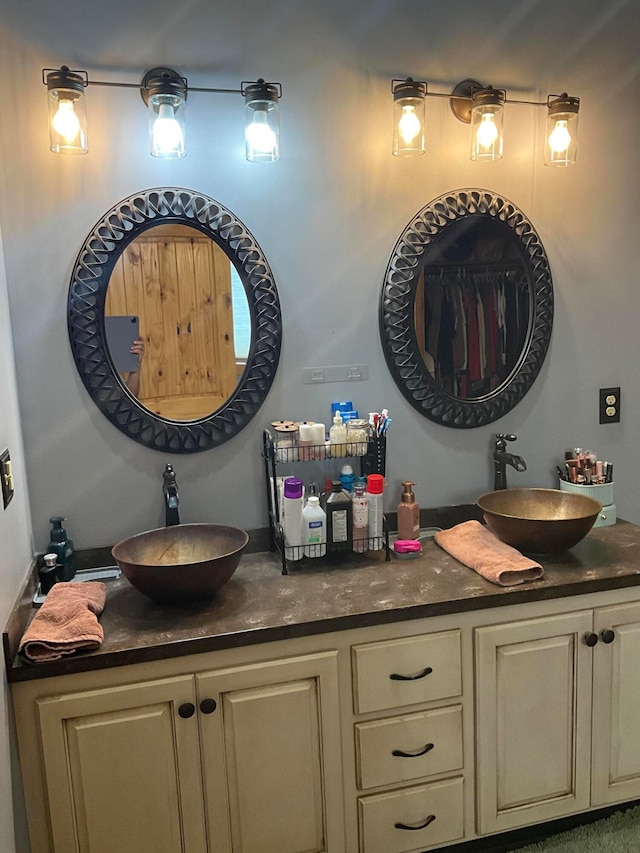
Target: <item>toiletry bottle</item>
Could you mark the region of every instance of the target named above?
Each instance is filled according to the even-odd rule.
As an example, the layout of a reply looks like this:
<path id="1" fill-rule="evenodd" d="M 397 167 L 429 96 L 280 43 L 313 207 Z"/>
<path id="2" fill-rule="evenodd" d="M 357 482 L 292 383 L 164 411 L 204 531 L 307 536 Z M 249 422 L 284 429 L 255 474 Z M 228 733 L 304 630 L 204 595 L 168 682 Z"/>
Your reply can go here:
<path id="1" fill-rule="evenodd" d="M 68 538 L 67 533 L 62 524 L 65 519 L 62 517 L 55 516 L 50 518 L 50 522 L 52 527 L 50 534 L 50 541 L 47 547 L 47 553 L 55 553 L 57 558 L 57 572 L 58 580 L 63 581 L 71 581 L 75 575 L 75 563 L 74 546 L 72 540 Z"/>
<path id="2" fill-rule="evenodd" d="M 327 528 L 327 542 L 329 551 L 344 551 L 347 547 L 347 543 L 351 541 L 352 535 L 352 504 L 350 496 L 344 491 L 339 480 L 333 480 L 331 491 L 326 500 Z"/>
<path id="3" fill-rule="evenodd" d="M 366 492 L 366 484 L 359 481 L 353 484 L 352 497 L 353 525 L 353 551 L 357 553 L 364 553 L 368 548 L 368 496 Z"/>
<path id="4" fill-rule="evenodd" d="M 401 496 L 401 500 L 397 507 L 397 525 L 398 539 L 403 540 L 415 540 L 419 539 L 420 533 L 420 513 L 419 506 L 415 500 L 415 496 L 412 487 L 415 483 L 408 481 L 402 481 L 403 491 Z"/>
<path id="5" fill-rule="evenodd" d="M 342 465 L 340 476 L 339 478 L 343 488 L 346 492 L 351 493 L 355 480 L 355 475 L 352 466 L 348 464 Z"/>
<path id="6" fill-rule="evenodd" d="M 326 522 L 326 514 L 320 505 L 319 498 L 315 495 L 311 495 L 308 499 L 307 503 L 303 510 L 303 534 L 304 556 L 312 558 L 321 557 L 326 554 L 327 529 Z"/>
<path id="7" fill-rule="evenodd" d="M 53 553 L 48 553 L 44 555 L 44 565 L 39 569 L 40 587 L 41 594 L 46 595 L 57 581 L 56 571 L 57 567 L 57 554 Z"/>
<path id="8" fill-rule="evenodd" d="M 283 511 L 283 526 L 285 542 L 285 558 L 292 561 L 300 560 L 303 555 L 303 481 L 296 477 L 289 477 L 284 482 Z"/>
<path id="9" fill-rule="evenodd" d="M 311 430 L 312 437 L 311 458 L 317 460 L 321 460 L 326 458 L 326 432 L 324 423 L 313 423 Z"/>
<path id="10" fill-rule="evenodd" d="M 314 425 L 309 423 L 301 423 L 298 428 L 298 457 L 300 461 L 309 461 L 312 457 L 312 451 L 314 439 Z"/>
<path id="11" fill-rule="evenodd" d="M 380 473 L 368 474 L 367 483 L 368 511 L 368 525 L 369 547 L 372 550 L 379 550 L 384 547 L 383 532 L 383 504 L 384 478 Z"/>
<path id="12" fill-rule="evenodd" d="M 320 495 L 320 504 L 322 508 L 326 510 L 326 505 L 327 499 L 332 490 L 332 482 L 331 478 L 327 477 L 325 481 L 323 490 Z"/>
<path id="13" fill-rule="evenodd" d="M 333 420 L 333 425 L 331 426 L 329 434 L 331 454 L 332 458 L 344 457 L 346 453 L 346 428 L 343 422 L 340 411 L 336 411 Z"/>

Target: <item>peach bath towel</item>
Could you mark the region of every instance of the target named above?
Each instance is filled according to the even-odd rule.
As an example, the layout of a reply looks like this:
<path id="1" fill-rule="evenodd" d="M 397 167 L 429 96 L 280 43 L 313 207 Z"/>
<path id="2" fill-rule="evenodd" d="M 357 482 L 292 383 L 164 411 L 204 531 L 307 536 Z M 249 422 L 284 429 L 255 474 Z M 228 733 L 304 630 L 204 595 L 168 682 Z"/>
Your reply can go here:
<path id="1" fill-rule="evenodd" d="M 437 544 L 462 563 L 477 572 L 489 581 L 502 586 L 514 585 L 541 578 L 544 573 L 542 566 L 524 555 L 514 548 L 502 542 L 489 530 L 478 521 L 472 520 L 439 532 L 434 536 Z"/>
<path id="2" fill-rule="evenodd" d="M 80 651 L 97 649 L 102 642 L 104 634 L 98 619 L 104 608 L 106 597 L 106 588 L 104 583 L 92 581 L 78 583 L 66 582 L 57 582 L 47 595 L 44 603 L 24 633 L 18 651 L 26 661 L 31 663 L 55 661 Z"/>

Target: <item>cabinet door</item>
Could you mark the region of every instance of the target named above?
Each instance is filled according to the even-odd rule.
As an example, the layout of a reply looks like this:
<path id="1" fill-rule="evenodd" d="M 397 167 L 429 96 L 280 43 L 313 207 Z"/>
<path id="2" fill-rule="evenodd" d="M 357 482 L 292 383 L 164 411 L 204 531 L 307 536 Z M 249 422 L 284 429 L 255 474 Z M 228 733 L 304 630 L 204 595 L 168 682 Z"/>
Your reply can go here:
<path id="1" fill-rule="evenodd" d="M 344 851 L 343 795 L 337 689 L 337 651 L 316 654 L 196 675 L 199 701 L 214 699 L 217 707 L 210 713 L 200 713 L 202 750 L 210 851 L 214 853 L 333 853 Z"/>
<path id="2" fill-rule="evenodd" d="M 640 703 L 640 603 L 597 609 L 594 614 L 594 630 L 600 638 L 594 650 L 594 677 L 592 789 L 593 806 L 640 798 L 640 727 L 638 723 L 638 710 Z M 612 642 L 605 642 L 609 637 L 601 632 L 614 631 Z"/>
<path id="3" fill-rule="evenodd" d="M 60 853 L 200 853 L 206 850 L 197 722 L 197 714 L 185 719 L 178 712 L 181 703 L 195 703 L 193 675 L 145 683 L 58 696 L 37 701 L 54 851 Z"/>
<path id="4" fill-rule="evenodd" d="M 584 644 L 583 635 L 592 629 L 592 612 L 586 611 L 477 629 L 476 633 L 478 821 L 480 833 L 494 832 L 549 819 L 588 808 L 590 803 L 589 778 L 591 717 L 592 649 Z"/>

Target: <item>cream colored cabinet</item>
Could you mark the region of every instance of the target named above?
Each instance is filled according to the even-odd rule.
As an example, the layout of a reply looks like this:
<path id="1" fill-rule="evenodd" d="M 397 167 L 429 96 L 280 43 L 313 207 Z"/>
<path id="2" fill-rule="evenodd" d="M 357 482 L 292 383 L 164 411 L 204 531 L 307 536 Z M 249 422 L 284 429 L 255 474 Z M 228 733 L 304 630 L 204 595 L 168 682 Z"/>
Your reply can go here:
<path id="1" fill-rule="evenodd" d="M 637 724 L 637 708 L 640 701 L 640 605 L 636 603 L 561 614 L 476 628 L 476 711 L 478 831 L 482 834 L 524 826 L 609 803 L 640 797 L 640 735 Z"/>
<path id="2" fill-rule="evenodd" d="M 20 722 L 21 705 L 30 701 L 16 690 L 16 704 L 26 797 L 32 831 L 32 853 L 204 853 L 344 853 L 344 824 L 337 681 L 336 650 L 221 669 L 217 668 L 132 684 L 108 684 L 89 690 L 70 690 L 37 697 Z M 25 737 L 41 742 L 42 775 L 28 773 L 29 748 L 22 749 Z M 29 730 L 29 717 L 37 730 Z"/>
<path id="3" fill-rule="evenodd" d="M 344 826 L 336 668 L 336 651 L 285 660 L 270 661 L 241 669 L 235 668 L 196 675 L 199 701 L 216 701 L 217 710 L 200 716 L 203 775 L 211 851 L 231 851 L 241 853 L 302 853 L 344 851 Z"/>
<path id="4" fill-rule="evenodd" d="M 176 853 L 205 850 L 205 822 L 199 762 L 198 721 L 193 711 L 195 699 L 193 676 L 185 676 L 139 684 L 59 695 L 38 700 L 37 704 L 53 850 L 57 853 L 76 851 L 136 853 Z"/>
<path id="5" fill-rule="evenodd" d="M 355 753 L 359 853 L 405 853 L 433 848 L 464 838 L 464 762 L 463 757 L 461 632 L 457 629 L 410 637 L 353 645 L 352 656 Z"/>

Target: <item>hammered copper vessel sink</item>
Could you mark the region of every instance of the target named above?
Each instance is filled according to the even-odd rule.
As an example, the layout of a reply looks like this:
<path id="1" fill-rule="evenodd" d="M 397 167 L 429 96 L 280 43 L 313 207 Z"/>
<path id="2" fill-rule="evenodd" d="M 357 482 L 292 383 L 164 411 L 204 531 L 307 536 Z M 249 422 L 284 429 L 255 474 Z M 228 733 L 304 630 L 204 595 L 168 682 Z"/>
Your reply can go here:
<path id="1" fill-rule="evenodd" d="M 487 526 L 498 539 L 524 552 L 542 554 L 562 552 L 576 545 L 590 531 L 602 507 L 600 502 L 590 497 L 553 489 L 533 488 L 513 488 L 486 493 L 477 500 L 477 504 L 483 512 Z"/>
<path id="2" fill-rule="evenodd" d="M 128 581 L 142 593 L 152 599 L 164 604 L 183 604 L 196 601 L 205 601 L 214 597 L 216 593 L 233 575 L 248 542 L 248 534 L 243 530 L 230 526 L 214 524 L 179 524 L 142 533 L 117 543 L 112 549 L 112 554 Z"/>

